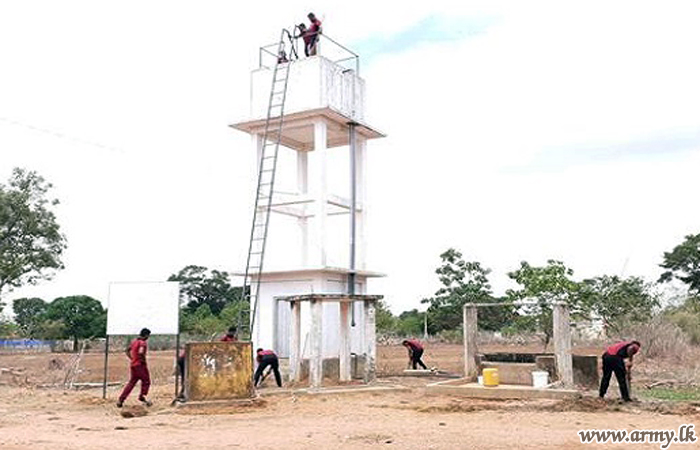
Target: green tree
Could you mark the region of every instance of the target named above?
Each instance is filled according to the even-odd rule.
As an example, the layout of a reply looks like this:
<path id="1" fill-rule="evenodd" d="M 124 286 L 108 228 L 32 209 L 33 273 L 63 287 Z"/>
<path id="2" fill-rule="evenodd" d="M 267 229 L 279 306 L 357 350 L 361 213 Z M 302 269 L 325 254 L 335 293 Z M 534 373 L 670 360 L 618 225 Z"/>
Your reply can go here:
<path id="1" fill-rule="evenodd" d="M 49 320 L 62 322 L 65 327 L 65 337 L 73 338 L 74 351 L 78 350 L 78 340 L 97 337 L 104 337 L 106 330 L 106 311 L 98 300 L 88 296 L 82 295 L 57 298 L 49 304 L 46 317 Z"/>
<path id="2" fill-rule="evenodd" d="M 494 301 L 489 280 L 490 269 L 482 267 L 480 263 L 475 261 L 466 262 L 459 251 L 451 248 L 440 255 L 443 264 L 436 270 L 442 286 L 436 293 L 434 297 L 422 300 L 422 303 L 428 303 L 428 329 L 432 334 L 440 331 L 457 329 L 462 326 L 463 314 L 463 307 L 465 303 L 485 303 Z M 499 330 L 510 318 L 513 311 L 509 308 L 498 308 L 485 308 L 479 311 L 479 323 L 482 328 L 490 330 Z"/>
<path id="3" fill-rule="evenodd" d="M 210 310 L 213 314 L 218 316 L 228 303 L 239 302 L 241 298 L 241 287 L 232 287 L 229 278 L 229 274 L 225 272 L 214 270 L 209 271 L 206 267 L 190 265 L 185 267 L 176 274 L 171 275 L 167 281 L 176 281 L 180 283 L 180 289 L 181 301 L 185 306 L 185 310 L 190 313 L 197 311 L 199 307 L 205 304 L 209 306 Z"/>
<path id="4" fill-rule="evenodd" d="M 23 336 L 31 338 L 36 337 L 36 333 L 40 324 L 45 320 L 45 315 L 49 306 L 42 298 L 20 298 L 13 301 L 13 309 L 15 316 L 14 320 Z"/>
<path id="5" fill-rule="evenodd" d="M 425 316 L 425 312 L 420 312 L 416 309 L 402 312 L 398 317 L 396 325 L 396 332 L 401 336 L 417 336 L 423 334 Z"/>
<path id="6" fill-rule="evenodd" d="M 553 335 L 552 312 L 552 303 L 557 302 L 563 302 L 568 304 L 573 314 L 580 313 L 579 284 L 572 280 L 573 270 L 566 267 L 562 261 L 548 260 L 545 267 L 535 267 L 524 261 L 519 269 L 507 275 L 521 286 L 519 290 L 508 290 L 507 295 L 514 300 L 530 301 L 534 303 L 522 307 L 523 314 L 517 319 L 518 325 L 523 329 L 542 333 L 544 348 L 546 349 Z"/>
<path id="7" fill-rule="evenodd" d="M 700 294 L 700 234 L 686 236 L 684 242 L 675 247 L 671 252 L 664 252 L 664 262 L 659 266 L 667 270 L 659 277 L 659 282 L 668 282 L 674 279 L 678 279 L 687 285 L 690 293 L 694 295 Z"/>
<path id="8" fill-rule="evenodd" d="M 620 334 L 623 328 L 632 322 L 640 322 L 649 318 L 655 308 L 659 308 L 659 300 L 657 295 L 653 293 L 651 286 L 642 279 L 638 277 L 621 278 L 617 276 L 605 275 L 585 280 L 580 285 L 580 296 L 582 308 L 589 316 L 599 318 L 603 321 L 607 334 Z"/>
<path id="9" fill-rule="evenodd" d="M 378 331 L 387 332 L 391 332 L 395 331 L 396 323 L 396 319 L 393 315 L 384 301 L 385 300 L 379 300 L 376 304 L 376 327 Z"/>
<path id="10" fill-rule="evenodd" d="M 54 213 L 51 208 L 58 204 L 58 200 L 49 198 L 48 193 L 53 186 L 35 172 L 15 168 L 7 186 L 0 183 L 0 299 L 4 291 L 28 284 L 36 284 L 39 280 L 50 278 L 55 271 L 64 268 L 61 257 L 66 247 L 66 238 L 61 232 Z M 0 312 L 5 304 L 0 301 Z"/>
<path id="11" fill-rule="evenodd" d="M 231 324 L 226 324 L 217 316 L 213 314 L 208 304 L 202 304 L 193 312 L 186 310 L 181 315 L 181 329 L 186 332 L 194 335 L 209 338 L 228 328 Z"/>

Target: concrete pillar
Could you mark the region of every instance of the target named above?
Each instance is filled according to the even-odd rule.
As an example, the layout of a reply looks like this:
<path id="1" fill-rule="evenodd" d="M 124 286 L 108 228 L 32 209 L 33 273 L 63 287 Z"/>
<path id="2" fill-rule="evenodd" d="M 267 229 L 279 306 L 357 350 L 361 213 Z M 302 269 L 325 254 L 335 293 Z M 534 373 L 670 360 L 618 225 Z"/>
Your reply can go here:
<path id="1" fill-rule="evenodd" d="M 367 206 L 366 189 L 367 177 L 366 166 L 367 154 L 366 149 L 367 147 L 365 139 L 357 133 L 356 141 L 355 160 L 356 184 L 356 200 L 357 204 L 361 209 L 356 214 L 356 234 L 355 238 L 356 246 L 356 258 L 355 256 L 356 269 L 361 270 L 366 268 L 367 249 L 365 233 L 367 217 Z"/>
<path id="2" fill-rule="evenodd" d="M 340 302 L 340 325 L 339 329 L 340 335 L 339 364 L 339 381 L 351 381 L 351 358 L 350 335 L 350 318 L 349 314 L 350 310 L 350 302 Z"/>
<path id="3" fill-rule="evenodd" d="M 291 319 L 290 354 L 290 364 L 289 368 L 290 372 L 290 380 L 297 382 L 301 380 L 301 363 L 303 356 L 301 352 L 301 302 L 295 301 L 291 303 Z"/>
<path id="4" fill-rule="evenodd" d="M 298 219 L 298 223 L 300 230 L 300 241 L 301 267 L 308 267 L 309 253 L 309 241 L 308 220 L 306 216 L 307 212 L 307 205 L 305 204 L 301 206 L 301 207 L 305 216 Z M 308 194 L 308 153 L 304 151 L 297 151 L 297 190 L 300 195 L 304 196 Z"/>
<path id="5" fill-rule="evenodd" d="M 375 381 L 376 377 L 376 311 L 375 302 L 366 300 L 364 303 L 364 317 L 365 339 L 365 367 L 364 382 L 369 383 Z"/>
<path id="6" fill-rule="evenodd" d="M 464 374 L 465 378 L 473 380 L 478 376 L 477 355 L 478 350 L 477 346 L 478 328 L 478 314 L 477 307 L 473 305 L 465 304 L 463 310 L 463 325 L 464 347 Z"/>
<path id="7" fill-rule="evenodd" d="M 574 386 L 573 379 L 573 368 L 571 350 L 571 338 L 569 308 L 564 302 L 558 302 L 553 305 L 553 329 L 554 351 L 556 359 L 558 373 L 564 387 L 570 388 Z"/>
<path id="8" fill-rule="evenodd" d="M 322 365 L 322 331 L 323 303 L 319 300 L 313 300 L 310 302 L 311 312 L 310 343 L 309 362 L 309 378 L 311 388 L 319 388 L 322 383 L 323 374 Z"/>
<path id="9" fill-rule="evenodd" d="M 327 126 L 326 122 L 322 120 L 318 120 L 314 125 L 314 151 L 312 157 L 312 169 L 313 177 L 311 186 L 313 199 L 314 229 L 314 239 L 312 251 L 313 253 L 309 258 L 309 265 L 316 267 L 325 267 L 327 262 L 326 249 L 326 243 L 327 235 L 326 231 L 328 200 L 327 173 Z"/>

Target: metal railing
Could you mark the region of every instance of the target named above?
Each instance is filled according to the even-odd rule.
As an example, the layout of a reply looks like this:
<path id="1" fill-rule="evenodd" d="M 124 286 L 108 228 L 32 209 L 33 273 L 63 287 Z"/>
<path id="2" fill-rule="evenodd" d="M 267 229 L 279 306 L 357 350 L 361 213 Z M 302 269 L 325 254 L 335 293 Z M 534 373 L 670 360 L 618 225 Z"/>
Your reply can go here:
<path id="1" fill-rule="evenodd" d="M 353 69 L 358 75 L 360 67 L 359 55 L 354 52 L 323 33 L 317 33 L 316 52 L 315 56 L 322 56 L 347 69 Z M 305 45 L 302 36 L 297 33 L 295 27 L 295 33 L 291 33 L 285 29 L 288 42 L 286 42 L 284 58 L 292 59 L 302 59 L 306 57 L 303 50 Z M 259 47 L 259 68 L 272 69 L 278 62 L 281 56 L 275 53 L 279 47 L 279 42 Z"/>

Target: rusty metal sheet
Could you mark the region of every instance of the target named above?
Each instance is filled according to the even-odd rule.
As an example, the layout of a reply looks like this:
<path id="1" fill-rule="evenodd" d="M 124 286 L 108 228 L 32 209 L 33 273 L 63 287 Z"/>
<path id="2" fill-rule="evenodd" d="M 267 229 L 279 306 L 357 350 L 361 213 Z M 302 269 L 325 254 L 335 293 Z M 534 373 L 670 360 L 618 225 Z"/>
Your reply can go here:
<path id="1" fill-rule="evenodd" d="M 188 399 L 193 401 L 250 398 L 254 395 L 253 381 L 252 350 L 251 344 L 246 342 L 206 342 L 202 343 L 189 343 L 185 345 L 186 355 L 186 371 L 185 392 Z"/>

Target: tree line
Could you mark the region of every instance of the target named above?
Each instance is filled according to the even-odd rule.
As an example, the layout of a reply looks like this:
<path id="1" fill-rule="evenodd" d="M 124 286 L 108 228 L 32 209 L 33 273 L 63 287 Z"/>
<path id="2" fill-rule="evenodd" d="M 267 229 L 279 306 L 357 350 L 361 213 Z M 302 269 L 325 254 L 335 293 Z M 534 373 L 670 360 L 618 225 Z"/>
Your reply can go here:
<path id="1" fill-rule="evenodd" d="M 440 266 L 435 270 L 440 286 L 433 296 L 420 301 L 428 307 L 423 313 L 415 309 L 394 316 L 384 302 L 379 304 L 376 324 L 380 330 L 402 335 L 419 335 L 425 330 L 432 335 L 461 329 L 462 309 L 465 303 L 507 303 L 504 307 L 482 308 L 479 323 L 483 329 L 508 333 L 538 333 L 546 345 L 552 336 L 551 319 L 553 302 L 566 302 L 569 306 L 574 320 L 596 320 L 601 322 L 609 334 L 619 334 L 631 323 L 643 321 L 655 314 L 662 313 L 691 335 L 694 342 L 700 343 L 700 234 L 686 236 L 684 241 L 664 254 L 660 267 L 664 270 L 657 282 L 649 282 L 639 277 L 604 274 L 576 281 L 573 270 L 562 261 L 550 260 L 544 265 L 534 265 L 524 260 L 517 269 L 507 274 L 517 287 L 500 296 L 493 293 L 489 277 L 492 272 L 478 261 L 467 261 L 458 250 L 452 248 L 440 254 Z M 47 280 L 63 267 L 62 256 L 68 244 L 52 210 L 60 203 L 49 194 L 53 186 L 36 172 L 15 168 L 7 184 L 0 184 L 0 337 L 17 336 L 47 339 L 82 339 L 105 336 L 106 311 L 99 300 L 83 295 L 62 297 L 49 302 L 36 298 L 17 299 L 13 302 L 14 320 L 3 319 L 4 295 L 13 289 Z M 167 278 L 181 285 L 181 302 L 180 327 L 182 332 L 200 336 L 212 335 L 247 320 L 248 306 L 243 298 L 241 287 L 233 287 L 228 273 L 196 265 L 189 265 Z M 687 287 L 687 294 L 680 303 L 663 308 L 656 284 L 677 280 Z"/>

